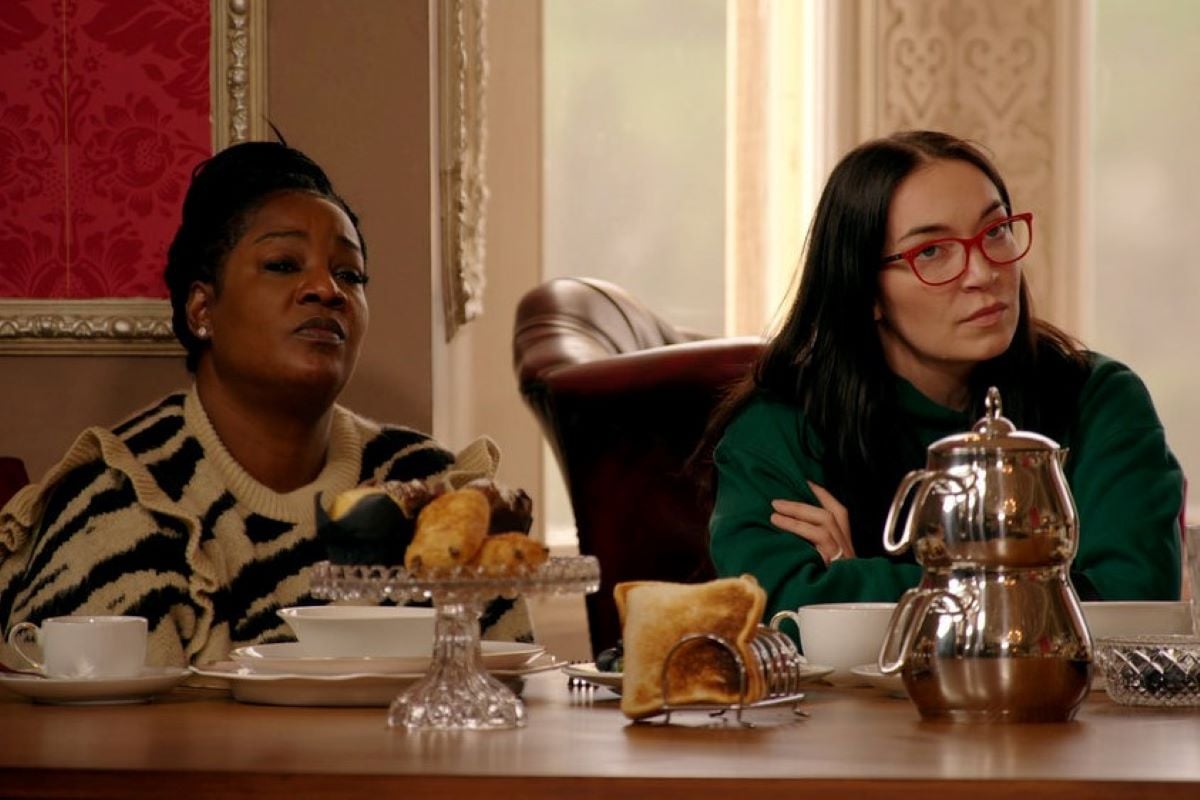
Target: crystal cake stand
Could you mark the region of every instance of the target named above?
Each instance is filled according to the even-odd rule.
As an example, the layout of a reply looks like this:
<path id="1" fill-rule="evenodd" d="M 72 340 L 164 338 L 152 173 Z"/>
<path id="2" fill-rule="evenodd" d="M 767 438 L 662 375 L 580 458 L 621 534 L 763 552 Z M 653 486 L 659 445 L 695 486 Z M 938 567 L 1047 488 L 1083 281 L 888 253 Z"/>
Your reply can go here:
<path id="1" fill-rule="evenodd" d="M 327 599 L 377 603 L 386 599 L 400 603 L 430 598 L 436 610 L 435 636 L 431 664 L 425 676 L 401 693 L 391 704 L 387 724 L 412 730 L 474 730 L 514 728 L 525 725 L 524 704 L 512 691 L 487 673 L 483 666 L 480 651 L 480 613 L 487 602 L 496 597 L 514 598 L 519 595 L 589 593 L 599 588 L 599 564 L 593 556 L 552 557 L 538 569 L 501 577 L 461 568 L 435 576 L 414 576 L 400 566 L 335 565 L 327 561 L 314 566 L 312 589 L 315 596 Z"/>

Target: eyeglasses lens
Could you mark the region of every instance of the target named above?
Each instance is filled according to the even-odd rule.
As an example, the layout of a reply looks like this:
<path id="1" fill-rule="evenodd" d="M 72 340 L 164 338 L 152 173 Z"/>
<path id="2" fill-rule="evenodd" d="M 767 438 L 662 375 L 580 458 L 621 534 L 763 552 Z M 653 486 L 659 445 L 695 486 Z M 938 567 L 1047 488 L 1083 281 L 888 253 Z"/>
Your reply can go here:
<path id="1" fill-rule="evenodd" d="M 952 281 L 966 270 L 969 251 L 963 241 L 950 239 L 931 243 L 912 255 L 912 263 L 924 281 L 934 284 Z M 1013 218 L 986 228 L 975 239 L 986 259 L 995 264 L 1008 264 L 1022 257 L 1029 249 L 1031 239 L 1029 223 L 1023 218 Z"/>
<path id="2" fill-rule="evenodd" d="M 1030 230 L 1027 220 L 1020 218 L 1015 218 L 989 228 L 983 232 L 980 243 L 981 248 L 988 259 L 996 263 L 1007 263 L 1015 260 L 1024 255 L 1030 245 Z"/>

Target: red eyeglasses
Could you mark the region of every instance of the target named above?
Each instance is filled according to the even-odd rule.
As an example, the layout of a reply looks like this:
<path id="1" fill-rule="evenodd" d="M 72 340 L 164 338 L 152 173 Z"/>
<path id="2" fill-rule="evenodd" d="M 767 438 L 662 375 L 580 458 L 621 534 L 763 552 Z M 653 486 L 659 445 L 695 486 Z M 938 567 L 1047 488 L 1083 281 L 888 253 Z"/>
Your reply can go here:
<path id="1" fill-rule="evenodd" d="M 972 247 L 976 247 L 990 263 L 1000 266 L 1014 263 L 1028 253 L 1032 242 L 1032 213 L 1025 212 L 990 223 L 973 237 L 966 239 L 951 237 L 929 240 L 899 253 L 884 258 L 881 264 L 904 260 L 920 280 L 931 287 L 953 282 L 966 272 Z"/>

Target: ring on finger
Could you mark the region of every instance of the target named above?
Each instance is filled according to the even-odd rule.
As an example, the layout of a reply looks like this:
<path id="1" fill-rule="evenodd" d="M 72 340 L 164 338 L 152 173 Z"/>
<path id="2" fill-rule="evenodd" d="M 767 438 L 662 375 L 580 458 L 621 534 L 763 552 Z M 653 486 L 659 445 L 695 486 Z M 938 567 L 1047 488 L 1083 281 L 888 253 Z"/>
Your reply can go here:
<path id="1" fill-rule="evenodd" d="M 839 547 L 836 553 L 829 559 L 828 563 L 831 564 L 843 558 L 845 554 L 843 549 Z"/>

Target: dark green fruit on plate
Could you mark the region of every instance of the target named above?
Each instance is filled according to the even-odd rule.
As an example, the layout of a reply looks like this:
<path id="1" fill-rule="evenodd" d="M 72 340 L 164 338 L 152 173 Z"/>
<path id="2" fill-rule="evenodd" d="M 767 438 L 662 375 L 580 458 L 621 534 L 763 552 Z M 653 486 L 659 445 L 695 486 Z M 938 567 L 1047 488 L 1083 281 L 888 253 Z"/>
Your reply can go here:
<path id="1" fill-rule="evenodd" d="M 400 507 L 382 487 L 370 487 L 351 490 L 338 495 L 327 512 L 322 504 L 320 492 L 315 499 L 315 508 L 318 540 L 325 546 L 329 560 L 336 564 L 373 564 L 394 565 L 403 564 L 405 551 L 413 536 L 414 520 L 404 514 Z"/>

